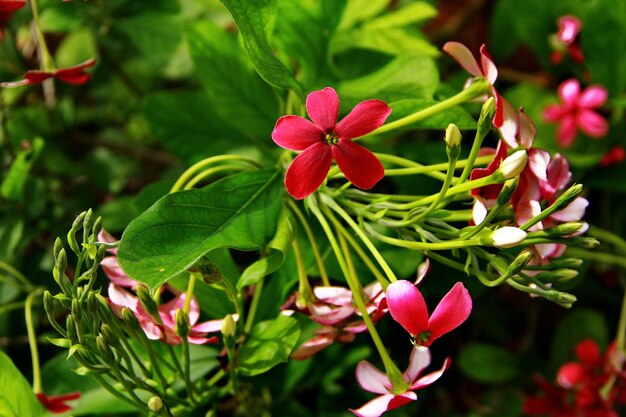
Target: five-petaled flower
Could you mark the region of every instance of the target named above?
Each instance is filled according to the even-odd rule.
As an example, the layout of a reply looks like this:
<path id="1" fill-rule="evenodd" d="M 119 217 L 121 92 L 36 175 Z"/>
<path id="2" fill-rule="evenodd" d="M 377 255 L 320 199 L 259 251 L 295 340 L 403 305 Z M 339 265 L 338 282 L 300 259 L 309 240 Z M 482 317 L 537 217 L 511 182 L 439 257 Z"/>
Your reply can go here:
<path id="1" fill-rule="evenodd" d="M 77 392 L 61 395 L 51 395 L 49 396 L 42 392 L 36 394 L 36 396 L 43 406 L 49 411 L 53 413 L 63 413 L 72 410 L 72 407 L 66 404 L 67 401 L 71 401 L 80 398 L 81 393 Z"/>
<path id="2" fill-rule="evenodd" d="M 500 128 L 504 122 L 503 99 L 493 85 L 497 79 L 498 71 L 493 61 L 489 55 L 484 44 L 480 47 L 481 62 L 479 64 L 469 49 L 464 45 L 458 42 L 448 42 L 444 45 L 443 50 L 453 57 L 465 70 L 475 77 L 484 77 L 491 84 L 492 94 L 495 99 L 496 105 L 496 112 L 493 120 L 493 124 L 496 128 Z"/>
<path id="3" fill-rule="evenodd" d="M 558 95 L 562 103 L 549 105 L 544 109 L 543 116 L 546 121 L 559 124 L 557 131 L 557 141 L 564 149 L 572 145 L 579 129 L 592 138 L 602 138 L 608 133 L 609 129 L 608 121 L 594 110 L 604 105 L 608 97 L 607 89 L 599 85 L 591 85 L 581 92 L 581 87 L 579 81 L 575 79 L 569 79 L 561 84 L 558 89 Z"/>
<path id="4" fill-rule="evenodd" d="M 82 63 L 72 67 L 53 70 L 30 70 L 26 72 L 23 79 L 18 81 L 0 83 L 1 87 L 9 88 L 35 84 L 40 83 L 50 78 L 54 78 L 69 84 L 78 85 L 86 83 L 90 79 L 90 75 L 84 71 L 86 68 L 94 66 L 96 62 L 95 59 L 90 59 Z"/>
<path id="5" fill-rule="evenodd" d="M 421 373 L 431 363 L 431 357 L 429 349 L 423 346 L 414 346 L 410 358 L 409 366 L 403 374 L 404 379 L 408 386 L 404 392 L 395 392 L 388 376 L 366 361 L 362 361 L 357 365 L 356 376 L 359 385 L 367 391 L 380 395 L 356 410 L 350 410 L 356 415 L 362 417 L 378 417 L 387 411 L 392 410 L 416 400 L 417 396 L 414 391 L 429 385 L 439 379 L 450 364 L 449 358 L 445 360 L 441 369 L 418 378 Z"/>
<path id="6" fill-rule="evenodd" d="M 419 345 L 430 346 L 434 340 L 451 331 L 463 323 L 468 317 L 472 309 L 472 301 L 468 291 L 461 282 L 457 282 L 453 287 L 442 299 L 429 318 L 427 307 L 421 292 L 411 282 L 404 280 L 399 280 L 390 284 L 386 290 L 386 300 L 390 313 L 396 322 L 397 322 L 415 338 L 415 343 Z"/>
<path id="7" fill-rule="evenodd" d="M 565 54 L 569 55 L 574 61 L 579 63 L 584 61 L 584 55 L 578 41 L 578 35 L 583 25 L 577 17 L 570 15 L 560 16 L 557 22 L 559 28 L 557 33 L 550 38 L 553 51 L 550 56 L 550 60 L 554 65 L 561 63 Z"/>
<path id="8" fill-rule="evenodd" d="M 288 115 L 279 118 L 272 133 L 272 140 L 282 148 L 301 152 L 293 161 L 286 173 L 285 184 L 288 193 L 296 199 L 303 199 L 315 191 L 322 184 L 328 173 L 334 159 L 341 170 L 349 181 L 360 189 L 371 189 L 384 175 L 384 168 L 372 152 L 350 140 L 370 133 L 384 124 L 391 111 L 387 104 L 379 100 L 367 100 L 360 103 L 347 115 L 341 121 L 337 122 L 339 111 L 339 97 L 334 89 L 327 87 L 322 90 L 314 91 L 307 96 L 306 103 L 307 112 L 312 122 L 300 116 Z"/>

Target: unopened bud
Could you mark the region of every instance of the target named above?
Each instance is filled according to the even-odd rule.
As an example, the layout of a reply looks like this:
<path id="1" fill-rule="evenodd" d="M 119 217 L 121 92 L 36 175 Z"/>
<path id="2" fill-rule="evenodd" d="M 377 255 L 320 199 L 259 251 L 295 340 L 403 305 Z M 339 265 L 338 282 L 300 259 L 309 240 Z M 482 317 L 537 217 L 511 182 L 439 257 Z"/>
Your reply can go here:
<path id="1" fill-rule="evenodd" d="M 143 332 L 138 320 L 130 309 L 126 307 L 123 307 L 121 313 L 122 318 L 133 330 Z"/>
<path id="2" fill-rule="evenodd" d="M 519 176 L 510 179 L 505 182 L 497 198 L 497 203 L 500 205 L 504 205 L 508 203 L 511 199 L 519 183 Z"/>
<path id="3" fill-rule="evenodd" d="M 522 251 L 512 262 L 507 269 L 506 276 L 512 276 L 516 275 L 521 272 L 528 263 L 533 259 L 535 255 L 531 252 L 527 251 Z"/>
<path id="4" fill-rule="evenodd" d="M 477 125 L 478 129 L 477 136 L 483 137 L 490 131 L 492 124 L 496 111 L 495 97 L 491 97 L 483 104 Z"/>
<path id="5" fill-rule="evenodd" d="M 554 282 L 554 281 L 563 283 L 569 281 L 574 278 L 576 278 L 580 273 L 576 270 L 570 269 L 562 269 L 543 273 L 537 275 L 537 279 L 543 279 L 544 275 L 551 274 L 551 276 L 546 278 L 550 279 L 550 282 Z"/>
<path id="6" fill-rule="evenodd" d="M 484 244 L 494 246 L 500 248 L 508 248 L 516 246 L 520 243 L 526 238 L 527 234 L 526 232 L 516 227 L 506 226 L 496 230 L 486 237 Z"/>
<path id="7" fill-rule="evenodd" d="M 236 333 L 236 323 L 232 315 L 228 313 L 224 318 L 222 322 L 221 331 L 224 337 L 227 338 L 232 338 Z"/>
<path id="8" fill-rule="evenodd" d="M 103 338 L 106 343 L 112 346 L 117 347 L 119 343 L 119 339 L 115 336 L 112 330 L 108 324 L 103 323 L 100 327 L 100 332 Z"/>
<path id="9" fill-rule="evenodd" d="M 102 218 L 100 215 L 94 222 L 93 227 L 92 225 L 91 233 L 94 238 L 94 240 L 98 240 L 98 237 L 100 232 L 102 228 Z"/>
<path id="10" fill-rule="evenodd" d="M 96 345 L 98 352 L 103 359 L 108 363 L 112 363 L 115 361 L 115 357 L 111 349 L 100 334 L 96 338 Z"/>
<path id="11" fill-rule="evenodd" d="M 501 162 L 499 169 L 499 171 L 505 179 L 510 179 L 519 176 L 527 164 L 528 158 L 527 154 L 525 150 L 518 150 L 508 157 Z"/>
<path id="12" fill-rule="evenodd" d="M 557 303 L 563 307 L 570 308 L 577 299 L 574 295 L 567 293 L 554 290 L 549 290 L 546 295 L 546 299 Z"/>
<path id="13" fill-rule="evenodd" d="M 582 184 L 574 184 L 560 196 L 554 202 L 550 207 L 551 210 L 557 211 L 561 210 L 565 208 L 577 198 L 579 197 L 582 192 L 583 188 Z"/>
<path id="14" fill-rule="evenodd" d="M 57 237 L 54 243 L 53 250 L 53 255 L 55 260 L 57 259 L 60 252 L 63 248 L 63 244 L 60 238 Z"/>
<path id="15" fill-rule="evenodd" d="M 458 127 L 452 123 L 446 128 L 444 140 L 449 148 L 459 148 L 462 138 L 461 134 Z"/>
<path id="16" fill-rule="evenodd" d="M 83 221 L 83 242 L 88 242 L 88 241 L 93 223 L 94 225 L 93 211 L 94 210 L 90 209 L 86 212 L 86 214 Z"/>
<path id="17" fill-rule="evenodd" d="M 143 306 L 148 313 L 153 316 L 159 316 L 158 306 L 157 304 L 150 294 L 148 288 L 142 285 L 138 285 L 136 289 L 137 295 Z"/>
<path id="18" fill-rule="evenodd" d="M 188 337 L 190 328 L 189 327 L 189 319 L 187 314 L 182 309 L 178 309 L 175 314 L 175 333 L 185 340 Z"/>
<path id="19" fill-rule="evenodd" d="M 151 411 L 156 412 L 160 411 L 163 407 L 163 402 L 161 398 L 157 396 L 152 396 L 148 401 L 148 407 Z"/>
<path id="20" fill-rule="evenodd" d="M 67 339 L 68 339 L 73 343 L 78 343 L 78 338 L 76 330 L 76 327 L 74 319 L 72 315 L 68 315 L 66 318 L 66 323 Z"/>
<path id="21" fill-rule="evenodd" d="M 76 240 L 76 235 L 77 231 L 81 228 L 83 221 L 87 213 L 83 212 L 77 216 L 77 217 L 74 221 L 70 230 L 67 235 L 67 240 L 70 247 L 75 253 L 80 253 L 81 249 Z"/>
<path id="22" fill-rule="evenodd" d="M 547 235 L 551 237 L 558 237 L 571 235 L 579 232 L 585 226 L 585 222 L 570 222 L 556 225 L 544 230 Z"/>
<path id="23" fill-rule="evenodd" d="M 572 238 L 568 238 L 567 243 L 569 245 L 581 247 L 587 249 L 592 249 L 598 246 L 600 243 L 597 239 L 588 237 L 570 237 Z"/>

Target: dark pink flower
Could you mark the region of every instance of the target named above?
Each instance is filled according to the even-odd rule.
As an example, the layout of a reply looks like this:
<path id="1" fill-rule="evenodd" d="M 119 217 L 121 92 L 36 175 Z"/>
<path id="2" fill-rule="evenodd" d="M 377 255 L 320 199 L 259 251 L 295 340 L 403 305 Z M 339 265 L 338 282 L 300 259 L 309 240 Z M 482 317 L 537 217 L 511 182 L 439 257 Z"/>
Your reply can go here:
<path id="1" fill-rule="evenodd" d="M 453 287 L 442 299 L 435 309 L 430 317 L 422 294 L 411 282 L 404 280 L 399 280 L 390 284 L 386 290 L 386 300 L 390 313 L 394 319 L 416 338 L 415 343 L 425 346 L 430 346 L 434 340 L 451 331 L 463 323 L 468 317 L 472 309 L 472 301 L 469 293 L 461 282 L 456 283 Z"/>
<path id="2" fill-rule="evenodd" d="M 76 85 L 83 84 L 90 80 L 90 75 L 84 71 L 87 68 L 95 65 L 95 59 L 90 59 L 80 64 L 72 67 L 53 70 L 52 71 L 34 70 L 30 70 L 25 73 L 24 79 L 13 82 L 6 82 L 0 83 L 0 86 L 7 88 L 17 87 L 39 83 L 51 78 L 55 78 L 66 83 Z"/>
<path id="3" fill-rule="evenodd" d="M 559 124 L 557 131 L 557 141 L 564 149 L 572 145 L 579 129 L 592 138 L 602 138 L 609 132 L 608 122 L 601 115 L 594 111 L 605 103 L 608 97 L 607 89 L 599 85 L 591 85 L 581 92 L 580 83 L 575 79 L 569 79 L 561 84 L 558 89 L 558 95 L 561 100 L 561 104 L 548 105 L 544 110 L 543 116 L 546 121 Z"/>
<path id="4" fill-rule="evenodd" d="M 14 12 L 25 6 L 27 0 L 0 0 L 0 40 L 4 39 L 4 28 L 10 20 Z"/>
<path id="5" fill-rule="evenodd" d="M 504 122 L 503 103 L 503 99 L 495 88 L 494 84 L 497 78 L 498 72 L 496 66 L 486 50 L 486 46 L 483 44 L 480 49 L 480 65 L 469 49 L 464 45 L 458 42 L 448 42 L 443 46 L 443 50 L 453 57 L 465 70 L 475 77 L 484 77 L 492 85 L 492 94 L 496 102 L 496 112 L 493 121 L 495 127 L 500 128 Z"/>
<path id="6" fill-rule="evenodd" d="M 392 384 L 388 376 L 366 361 L 361 361 L 357 366 L 356 377 L 359 384 L 364 390 L 380 395 L 356 410 L 350 410 L 356 415 L 362 417 L 377 417 L 387 412 L 416 400 L 417 396 L 414 391 L 425 387 L 433 383 L 441 377 L 450 364 L 449 358 L 445 360 L 441 369 L 417 379 L 422 372 L 431 362 L 431 357 L 429 349 L 423 346 L 414 346 L 410 358 L 409 366 L 403 374 L 404 378 L 408 386 L 405 392 L 400 393 L 394 392 Z"/>
<path id="7" fill-rule="evenodd" d="M 293 161 L 286 174 L 285 183 L 288 193 L 296 199 L 302 199 L 314 192 L 325 180 L 334 159 L 348 180 L 360 189 L 371 189 L 384 175 L 383 166 L 369 150 L 355 143 L 351 139 L 366 135 L 384 124 L 391 111 L 387 104 L 379 100 L 368 100 L 360 103 L 345 117 L 337 123 L 339 111 L 339 98 L 334 89 L 327 87 L 322 90 L 314 91 L 307 96 L 306 103 L 307 112 L 312 122 L 300 116 L 290 115 L 279 117 L 272 133 L 272 140 L 282 148 L 301 152 Z"/>
<path id="8" fill-rule="evenodd" d="M 48 396 L 43 393 L 37 393 L 36 396 L 43 406 L 49 411 L 53 413 L 63 413 L 72 410 L 72 407 L 66 404 L 66 402 L 78 399 L 81 395 L 80 392 L 73 392 L 73 393 L 61 395 L 54 395 Z"/>
<path id="9" fill-rule="evenodd" d="M 551 45 L 554 50 L 550 57 L 552 64 L 558 64 L 563 60 L 564 54 L 569 55 L 574 61 L 579 63 L 584 61 L 584 56 L 578 41 L 578 35 L 582 27 L 580 20 L 576 17 L 571 15 L 567 15 L 559 18 L 557 22 L 559 29 L 552 39 Z"/>

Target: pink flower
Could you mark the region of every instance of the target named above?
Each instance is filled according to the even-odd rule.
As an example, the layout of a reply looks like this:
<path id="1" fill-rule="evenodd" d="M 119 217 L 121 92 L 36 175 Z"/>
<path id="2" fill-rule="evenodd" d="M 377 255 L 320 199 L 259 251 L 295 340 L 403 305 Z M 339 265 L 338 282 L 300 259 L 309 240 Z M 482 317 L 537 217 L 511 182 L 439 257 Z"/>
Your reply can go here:
<path id="1" fill-rule="evenodd" d="M 578 35 L 582 27 L 580 20 L 576 17 L 571 15 L 567 15 L 559 18 L 557 22 L 559 29 L 558 31 L 552 40 L 552 46 L 554 50 L 550 57 L 553 64 L 559 64 L 563 59 L 564 54 L 566 53 L 576 62 L 584 62 L 584 55 L 578 43 Z"/>
<path id="2" fill-rule="evenodd" d="M 50 78 L 55 78 L 66 83 L 76 85 L 83 84 L 90 80 L 90 75 L 84 71 L 87 68 L 95 65 L 95 59 L 90 59 L 80 64 L 72 67 L 53 70 L 52 71 L 32 70 L 27 71 L 24 76 L 24 79 L 13 82 L 6 82 L 0 83 L 1 87 L 10 88 L 40 83 Z"/>
<path id="3" fill-rule="evenodd" d="M 49 411 L 53 413 L 63 413 L 72 410 L 72 407 L 66 404 L 67 401 L 71 401 L 80 398 L 81 394 L 78 392 L 73 392 L 73 393 L 61 395 L 54 395 L 48 396 L 44 393 L 37 393 L 36 396 L 43 406 Z"/>
<path id="4" fill-rule="evenodd" d="M 429 318 L 427 307 L 421 292 L 410 282 L 405 280 L 399 280 L 390 284 L 386 290 L 386 298 L 389 311 L 393 318 L 416 339 L 415 343 L 425 346 L 429 346 L 438 338 L 459 326 L 468 318 L 472 308 L 472 301 L 469 293 L 461 282 L 457 282 L 453 287 L 442 299 Z"/>
<path id="5" fill-rule="evenodd" d="M 464 45 L 458 42 L 448 42 L 443 46 L 443 50 L 453 57 L 465 70 L 475 77 L 485 77 L 492 86 L 492 94 L 496 102 L 496 112 L 493 121 L 493 125 L 499 129 L 502 125 L 504 120 L 503 107 L 503 99 L 493 85 L 497 78 L 498 73 L 495 65 L 488 53 L 484 44 L 480 48 L 481 61 L 480 65 L 469 49 Z"/>
<path id="6" fill-rule="evenodd" d="M 591 85 L 581 92 L 579 80 L 569 79 L 561 84 L 558 89 L 558 95 L 562 103 L 549 105 L 544 110 L 543 116 L 546 121 L 559 124 L 557 131 L 557 141 L 564 149 L 572 145 L 579 129 L 592 138 L 602 138 L 608 133 L 609 127 L 608 123 L 601 115 L 594 111 L 605 103 L 608 97 L 607 89 L 599 85 Z"/>
<path id="7" fill-rule="evenodd" d="M 449 358 L 445 360 L 441 369 L 426 375 L 418 379 L 419 374 L 431 363 L 431 357 L 429 349 L 423 346 L 414 346 L 410 358 L 409 366 L 403 374 L 404 378 L 408 386 L 405 392 L 399 393 L 393 391 L 392 384 L 387 375 L 382 372 L 366 361 L 362 361 L 357 365 L 356 376 L 359 385 L 367 391 L 381 395 L 355 410 L 350 410 L 356 415 L 362 417 L 377 417 L 390 410 L 397 408 L 417 399 L 415 391 L 431 384 L 438 380 L 449 366 L 450 362 Z"/>
<path id="8" fill-rule="evenodd" d="M 346 116 L 340 122 L 336 122 L 339 111 L 339 98 L 334 89 L 327 87 L 322 90 L 314 91 L 307 96 L 306 103 L 307 113 L 313 122 L 299 116 L 289 115 L 279 118 L 272 133 L 272 140 L 282 148 L 301 152 L 293 161 L 286 174 L 285 185 L 288 193 L 296 199 L 302 199 L 314 192 L 325 180 L 334 159 L 348 180 L 360 189 L 371 189 L 384 175 L 383 166 L 369 150 L 355 143 L 351 139 L 368 134 L 384 124 L 391 111 L 387 104 L 378 100 L 369 100 L 361 102 Z"/>

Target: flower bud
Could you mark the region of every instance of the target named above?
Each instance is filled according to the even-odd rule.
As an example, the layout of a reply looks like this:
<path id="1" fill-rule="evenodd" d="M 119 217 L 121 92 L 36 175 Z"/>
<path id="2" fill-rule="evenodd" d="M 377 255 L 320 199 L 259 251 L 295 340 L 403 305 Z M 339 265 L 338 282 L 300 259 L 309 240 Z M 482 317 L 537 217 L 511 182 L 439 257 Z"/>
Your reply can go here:
<path id="1" fill-rule="evenodd" d="M 486 237 L 484 244 L 494 246 L 500 248 L 508 248 L 516 246 L 526 238 L 527 234 L 526 232 L 516 227 L 507 226 L 499 228 Z"/>
<path id="2" fill-rule="evenodd" d="M 570 222 L 556 225 L 544 230 L 547 235 L 551 237 L 558 237 L 571 235 L 579 232 L 585 226 L 585 222 Z"/>
<path id="3" fill-rule="evenodd" d="M 496 111 L 495 97 L 490 97 L 483 105 L 481 111 L 478 122 L 477 129 L 477 137 L 483 138 L 491 129 L 492 124 Z"/>
<path id="4" fill-rule="evenodd" d="M 535 255 L 531 252 L 527 251 L 522 251 L 513 261 L 509 266 L 506 271 L 506 275 L 510 277 L 516 275 L 521 272 L 528 263 L 533 259 Z"/>
<path id="5" fill-rule="evenodd" d="M 96 338 L 96 345 L 98 352 L 105 362 L 111 364 L 115 361 L 115 357 L 112 351 L 109 346 L 101 335 L 97 335 Z"/>
<path id="6" fill-rule="evenodd" d="M 497 204 L 502 205 L 509 203 L 515 190 L 516 190 L 519 183 L 519 176 L 510 179 L 505 182 L 502 189 L 499 194 L 497 198 Z"/>
<path id="7" fill-rule="evenodd" d="M 546 293 L 546 299 L 557 303 L 563 307 L 570 308 L 577 299 L 574 295 L 568 293 L 551 290 Z"/>
<path id="8" fill-rule="evenodd" d="M 163 407 L 163 402 L 161 398 L 157 396 L 152 396 L 148 401 L 148 407 L 151 411 L 156 412 L 160 411 Z"/>
<path id="9" fill-rule="evenodd" d="M 185 340 L 188 337 L 190 328 L 189 327 L 189 319 L 187 314 L 182 309 L 178 309 L 175 314 L 175 333 Z"/>
<path id="10" fill-rule="evenodd" d="M 232 338 L 236 333 L 236 323 L 232 315 L 228 313 L 224 318 L 222 322 L 221 331 L 224 337 L 227 338 Z"/>
<path id="11" fill-rule="evenodd" d="M 93 211 L 94 210 L 90 209 L 86 212 L 83 222 L 83 242 L 88 242 L 92 226 L 94 225 Z"/>
<path id="12" fill-rule="evenodd" d="M 573 238 L 568 238 L 567 244 L 569 245 L 581 247 L 587 249 L 592 249 L 598 246 L 600 243 L 597 239 L 588 237 L 571 237 Z"/>
<path id="13" fill-rule="evenodd" d="M 143 306 L 147 312 L 151 315 L 155 317 L 159 316 L 158 306 L 157 304 L 150 294 L 148 288 L 142 285 L 138 285 L 136 289 L 136 293 Z"/>
<path id="14" fill-rule="evenodd" d="M 98 217 L 97 217 L 92 227 L 91 231 L 94 241 L 97 241 L 98 239 L 99 234 L 102 228 L 102 217 L 100 216 Z"/>
<path id="15" fill-rule="evenodd" d="M 508 157 L 501 162 L 498 172 L 506 179 L 510 179 L 519 176 L 527 164 L 528 158 L 527 154 L 525 150 L 518 150 Z"/>
<path id="16" fill-rule="evenodd" d="M 574 184 L 560 196 L 556 200 L 550 207 L 551 210 L 558 211 L 565 208 L 577 198 L 579 197 L 582 192 L 583 188 L 582 184 Z"/>
<path id="17" fill-rule="evenodd" d="M 58 257 L 60 252 L 63 248 L 63 244 L 60 238 L 57 237 L 54 243 L 53 250 L 53 254 L 55 261 Z"/>
<path id="18" fill-rule="evenodd" d="M 462 137 L 460 132 L 458 128 L 454 123 L 450 123 L 446 129 L 445 134 L 444 140 L 445 140 L 447 146 L 451 148 L 458 148 L 460 145 Z"/>
<path id="19" fill-rule="evenodd" d="M 75 253 L 80 253 L 81 249 L 76 240 L 76 235 L 77 231 L 81 228 L 83 221 L 87 213 L 83 212 L 77 216 L 77 217 L 74 221 L 70 230 L 67 235 L 67 240 L 70 247 Z"/>
<path id="20" fill-rule="evenodd" d="M 133 330 L 141 332 L 142 335 L 143 333 L 143 329 L 142 329 L 138 320 L 130 309 L 126 307 L 123 307 L 121 313 L 122 318 L 129 326 Z"/>

